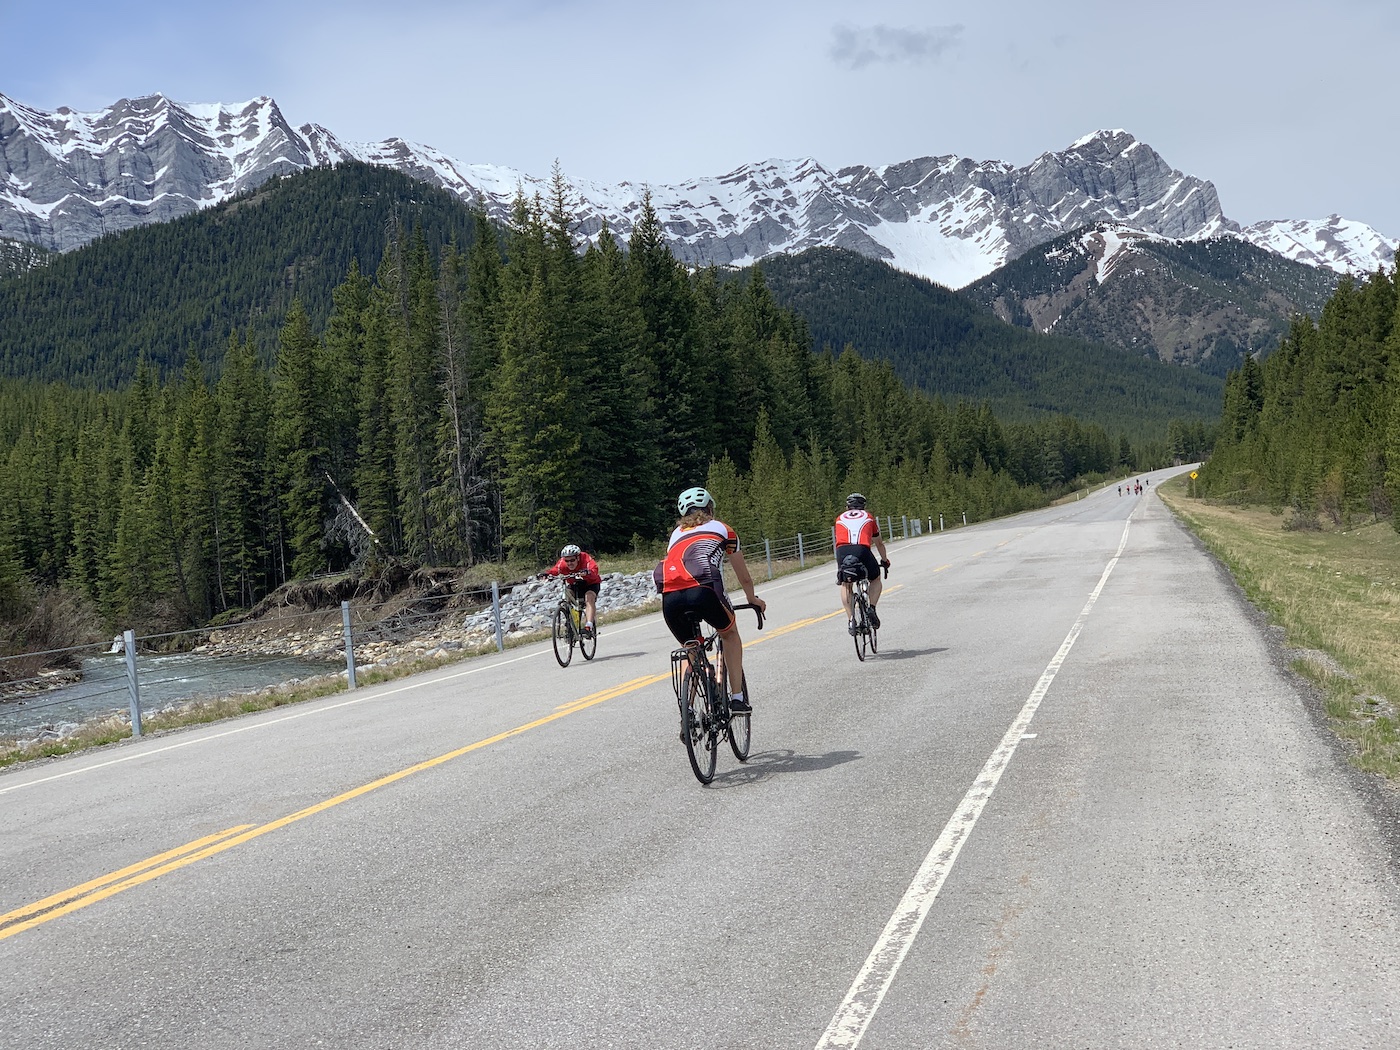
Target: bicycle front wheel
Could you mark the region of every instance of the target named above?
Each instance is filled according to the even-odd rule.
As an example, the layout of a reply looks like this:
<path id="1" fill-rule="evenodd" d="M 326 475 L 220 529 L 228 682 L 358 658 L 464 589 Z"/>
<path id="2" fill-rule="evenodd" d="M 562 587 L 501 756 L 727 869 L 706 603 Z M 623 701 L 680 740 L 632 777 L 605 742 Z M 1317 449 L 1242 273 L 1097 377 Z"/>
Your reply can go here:
<path id="1" fill-rule="evenodd" d="M 852 602 L 852 612 L 854 628 L 853 640 L 859 660 L 864 661 L 866 657 L 866 650 L 868 643 L 868 636 L 869 626 L 865 599 L 860 595 L 854 595 Z"/>
<path id="2" fill-rule="evenodd" d="M 713 780 L 717 761 L 717 736 L 709 692 L 702 677 L 691 670 L 686 672 L 683 688 L 685 698 L 682 711 L 682 732 L 692 770 L 701 784 L 708 784 Z"/>
<path id="3" fill-rule="evenodd" d="M 569 609 L 561 606 L 555 610 L 552 636 L 554 653 L 557 661 L 561 667 L 567 667 L 571 660 L 574 641 Z"/>
<path id="4" fill-rule="evenodd" d="M 728 726 L 728 733 L 731 749 L 740 762 L 746 761 L 749 755 L 751 740 L 751 714 L 735 713 L 731 708 Z M 746 673 L 743 677 L 742 694 L 751 706 L 751 698 L 747 685 Z"/>

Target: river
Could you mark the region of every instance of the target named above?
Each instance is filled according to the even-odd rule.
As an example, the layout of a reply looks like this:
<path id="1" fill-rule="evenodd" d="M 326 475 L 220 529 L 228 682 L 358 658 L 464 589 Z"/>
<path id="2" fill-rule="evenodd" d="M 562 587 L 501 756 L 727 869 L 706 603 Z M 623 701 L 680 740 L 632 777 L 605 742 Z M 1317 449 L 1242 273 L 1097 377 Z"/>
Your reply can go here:
<path id="1" fill-rule="evenodd" d="M 200 697 L 210 697 L 265 687 L 287 681 L 344 670 L 344 663 L 308 660 L 294 657 L 211 656 L 207 654 L 183 653 L 137 656 L 137 670 L 143 716 L 174 703 Z M 0 738 L 24 738 L 47 726 L 81 723 L 131 709 L 124 655 L 102 654 L 82 660 L 82 680 L 69 686 L 35 694 L 22 700 L 0 703 Z"/>

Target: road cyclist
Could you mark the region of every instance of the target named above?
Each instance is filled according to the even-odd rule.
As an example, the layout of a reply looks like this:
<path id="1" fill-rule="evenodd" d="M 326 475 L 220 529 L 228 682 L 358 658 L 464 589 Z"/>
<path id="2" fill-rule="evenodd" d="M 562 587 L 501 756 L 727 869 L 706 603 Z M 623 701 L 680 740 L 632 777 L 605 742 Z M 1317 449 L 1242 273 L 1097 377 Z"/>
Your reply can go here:
<path id="1" fill-rule="evenodd" d="M 753 579 L 741 552 L 738 536 L 731 527 L 715 518 L 715 500 L 703 486 L 682 491 L 677 501 L 678 519 L 669 540 L 667 553 L 654 572 L 654 581 L 662 596 L 662 616 L 676 640 L 686 649 L 673 652 L 673 670 L 677 665 L 676 656 L 696 661 L 691 665 L 703 669 L 707 642 L 701 634 L 705 623 L 714 629 L 718 650 L 714 681 L 726 687 L 717 699 L 725 720 L 742 719 L 743 756 L 734 733 L 729 734 L 737 757 L 746 758 L 752 707 L 748 698 L 743 663 L 743 645 L 734 611 L 724 586 L 723 567 L 727 558 L 747 599 L 746 607 L 756 610 L 760 627 L 767 603 L 755 594 Z M 697 777 L 708 782 L 693 750 L 703 734 L 707 739 L 709 775 L 713 776 L 715 735 L 714 725 L 704 725 L 702 720 L 688 719 L 680 679 L 676 678 L 678 699 L 682 702 L 682 730 Z M 708 708 L 708 696 L 701 692 L 697 698 Z"/>
<path id="2" fill-rule="evenodd" d="M 596 560 L 577 545 L 571 543 L 562 548 L 560 558 L 554 565 L 540 573 L 536 578 L 563 577 L 575 601 L 582 602 L 584 610 L 581 627 L 583 638 L 592 639 L 596 632 L 596 602 L 603 581 Z"/>
<path id="3" fill-rule="evenodd" d="M 853 492 L 846 498 L 846 510 L 836 517 L 834 525 L 834 550 L 837 567 L 837 582 L 840 587 L 842 605 L 848 619 L 848 634 L 857 635 L 857 625 L 853 616 L 852 593 L 854 579 L 868 580 L 867 594 L 869 623 L 878 630 L 880 619 L 876 608 L 883 588 L 881 568 L 887 573 L 891 563 L 876 518 L 867 511 L 867 498 L 859 492 Z M 878 563 L 872 548 L 880 553 Z"/>
<path id="4" fill-rule="evenodd" d="M 559 599 L 552 619 L 552 637 L 555 656 L 561 667 L 567 667 L 577 645 L 586 660 L 592 660 L 597 649 L 596 602 L 601 582 L 601 576 L 595 561 L 575 545 L 569 544 L 556 565 L 536 575 L 536 579 L 555 578 L 560 582 Z"/>

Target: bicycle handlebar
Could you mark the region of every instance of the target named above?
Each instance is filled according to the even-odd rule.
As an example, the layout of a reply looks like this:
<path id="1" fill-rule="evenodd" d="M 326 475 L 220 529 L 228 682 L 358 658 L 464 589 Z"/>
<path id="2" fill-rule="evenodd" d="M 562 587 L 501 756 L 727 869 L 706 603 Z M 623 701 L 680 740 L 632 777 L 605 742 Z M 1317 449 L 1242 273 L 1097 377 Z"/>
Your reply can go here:
<path id="1" fill-rule="evenodd" d="M 762 609 L 755 604 L 750 603 L 736 604 L 732 608 L 736 611 L 742 609 L 752 609 L 755 613 L 757 620 L 757 630 L 762 631 L 764 623 L 764 613 Z"/>
<path id="2" fill-rule="evenodd" d="M 880 564 L 883 570 L 883 578 L 887 579 L 890 566 L 890 562 L 886 559 L 881 561 Z"/>

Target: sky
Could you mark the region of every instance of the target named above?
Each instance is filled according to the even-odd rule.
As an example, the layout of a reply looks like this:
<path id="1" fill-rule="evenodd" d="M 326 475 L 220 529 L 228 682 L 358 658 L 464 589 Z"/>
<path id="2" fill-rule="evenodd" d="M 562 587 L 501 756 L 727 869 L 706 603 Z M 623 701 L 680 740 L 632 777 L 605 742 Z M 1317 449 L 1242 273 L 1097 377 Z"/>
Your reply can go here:
<path id="1" fill-rule="evenodd" d="M 239 102 L 270 95 L 293 126 L 316 122 L 346 141 L 372 142 L 395 136 L 434 147 L 462 163 L 498 165 L 545 177 L 555 163 L 577 182 L 674 184 L 771 159 L 813 158 L 830 170 L 949 154 L 1022 166 L 1099 128 L 1124 128 L 1184 173 L 1214 182 L 1226 216 L 1244 224 L 1267 219 L 1317 219 L 1336 213 L 1400 239 L 1400 159 L 1395 78 L 1400 59 L 1400 5 L 1391 0 L 1139 3 L 1132 0 L 997 0 L 982 4 L 903 0 L 720 0 L 688 6 L 649 0 L 260 0 L 217 5 L 167 0 L 0 0 L 0 93 L 37 109 L 99 110 L 120 99 L 160 93 L 180 102 Z"/>

